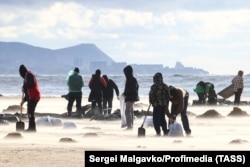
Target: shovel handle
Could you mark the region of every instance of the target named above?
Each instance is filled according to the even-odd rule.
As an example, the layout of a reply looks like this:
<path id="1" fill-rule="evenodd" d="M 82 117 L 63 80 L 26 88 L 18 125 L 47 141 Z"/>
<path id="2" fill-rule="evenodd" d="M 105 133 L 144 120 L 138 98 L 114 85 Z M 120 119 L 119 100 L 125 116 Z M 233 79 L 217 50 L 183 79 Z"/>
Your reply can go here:
<path id="1" fill-rule="evenodd" d="M 147 116 L 151 106 L 151 105 L 150 103 L 145 116 L 143 122 L 141 126 L 142 129 L 145 122 Z"/>
<path id="2" fill-rule="evenodd" d="M 19 115 L 20 122 L 22 117 L 22 113 L 23 103 L 22 103 L 24 96 L 24 92 L 22 92 L 21 100 L 20 109 L 20 117 Z"/>

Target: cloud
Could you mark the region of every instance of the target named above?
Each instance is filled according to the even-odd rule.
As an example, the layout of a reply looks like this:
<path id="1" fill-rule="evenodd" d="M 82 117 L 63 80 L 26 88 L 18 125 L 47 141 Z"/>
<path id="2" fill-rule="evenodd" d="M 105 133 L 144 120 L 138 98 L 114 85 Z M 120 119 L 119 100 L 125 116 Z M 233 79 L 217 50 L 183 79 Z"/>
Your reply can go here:
<path id="1" fill-rule="evenodd" d="M 176 14 L 179 23 L 183 22 L 191 26 L 191 28 L 190 32 L 195 38 L 200 39 L 216 39 L 225 37 L 226 35 L 231 33 L 240 32 L 239 29 L 237 30 L 236 26 L 247 25 L 249 28 L 250 18 L 246 17 L 246 16 L 250 14 L 250 10 L 244 10 L 236 10 L 214 11 L 200 12 L 184 11 L 178 12 L 177 15 Z"/>
<path id="2" fill-rule="evenodd" d="M 185 0 L 172 1 L 160 0 L 156 2 L 152 1 L 111 1 L 106 2 L 99 0 L 95 1 L 79 0 L 71 0 L 55 1 L 47 0 L 39 2 L 27 0 L 21 2 L 11 1 L 0 2 L 0 40 L 14 40 L 24 42 L 28 41 L 50 48 L 60 48 L 68 45 L 82 43 L 94 43 L 99 47 L 108 52 L 110 56 L 117 56 L 119 61 L 121 57 L 126 56 L 122 59 L 137 62 L 139 57 L 145 63 L 156 63 L 168 65 L 172 61 L 186 61 L 193 65 L 197 64 L 214 70 L 215 68 L 211 65 L 216 57 L 210 55 L 221 56 L 220 62 L 229 55 L 235 57 L 235 55 L 249 55 L 249 48 L 250 16 L 249 2 L 243 1 L 223 0 L 219 3 L 214 0 L 205 0 L 197 2 L 196 0 L 185 1 Z M 199 56 L 205 56 L 208 61 L 204 63 L 196 62 L 191 61 Z M 164 61 L 167 55 L 168 60 Z M 215 65 L 220 67 L 219 63 Z"/>
<path id="3" fill-rule="evenodd" d="M 101 11 L 98 21 L 98 24 L 99 28 L 103 28 L 106 29 L 111 30 L 119 28 L 123 28 L 137 26 L 143 27 L 141 26 L 150 26 L 153 22 L 153 17 L 152 13 L 146 13 L 144 12 L 142 13 L 129 10 L 115 9 L 108 9 L 110 10 L 105 10 Z"/>
<path id="4" fill-rule="evenodd" d="M 165 13 L 161 15 L 160 16 L 155 18 L 156 25 L 157 24 L 162 24 L 166 26 L 170 25 L 171 26 L 175 26 L 176 24 L 176 13 L 174 12 L 167 12 L 169 13 Z"/>
<path id="5" fill-rule="evenodd" d="M 131 45 L 137 49 L 140 49 L 141 50 L 149 46 L 144 42 L 132 42 Z"/>
<path id="6" fill-rule="evenodd" d="M 2 28 L 0 26 L 0 36 L 4 37 L 2 38 L 6 38 L 9 39 L 7 38 L 13 39 L 17 37 L 17 34 L 12 32 L 18 31 L 17 30 L 17 28 L 13 26 L 9 26 Z"/>
<path id="7" fill-rule="evenodd" d="M 1 12 L 0 19 L 2 23 L 2 27 L 6 26 L 17 27 L 21 27 L 24 33 L 28 33 L 31 35 L 37 36 L 37 34 L 48 34 L 48 38 L 63 37 L 67 39 L 72 39 L 81 38 L 86 35 L 94 38 L 94 33 L 100 37 L 108 36 L 107 33 L 111 33 L 110 38 L 119 38 L 121 34 L 129 34 L 139 31 L 139 34 L 150 30 L 156 35 L 162 33 L 166 34 L 169 40 L 190 39 L 203 40 L 224 38 L 228 34 L 243 31 L 248 31 L 250 20 L 247 16 L 250 14 L 250 10 L 245 9 L 241 10 L 210 11 L 200 12 L 182 10 L 166 12 L 161 14 L 150 12 L 143 12 L 128 10 L 110 8 L 100 9 L 89 9 L 83 5 L 75 2 L 71 2 L 65 3 L 57 2 L 52 5 L 39 8 L 35 10 L 29 9 L 18 10 L 17 12 L 9 12 Z M 18 32 L 12 32 L 17 34 L 12 36 L 18 36 Z"/>
<path id="8" fill-rule="evenodd" d="M 50 37 L 55 38 L 57 35 L 58 39 L 61 35 L 71 40 L 74 35 L 76 37 L 83 34 L 86 35 L 86 30 L 93 25 L 91 18 L 93 15 L 93 11 L 88 10 L 80 5 L 73 3 L 56 3 L 51 6 L 42 8 L 38 10 L 28 9 L 24 9 L 15 13 L 14 10 L 7 15 L 12 16 L 8 18 L 1 14 L 0 20 L 6 24 L 1 27 L 5 27 L 5 25 L 11 25 L 17 28 L 12 30 L 22 29 L 19 31 L 14 31 L 12 32 L 16 37 L 21 32 L 39 37 L 38 34 L 40 34 L 40 38 L 44 38 L 45 33 L 48 39 Z M 65 32 L 64 36 L 62 32 Z"/>
<path id="9" fill-rule="evenodd" d="M 3 24 L 1 25 L 5 25 L 9 23 L 16 18 L 16 15 L 14 13 L 6 11 L 0 11 L 0 19 L 1 21 L 0 25 Z"/>
<path id="10" fill-rule="evenodd" d="M 131 57 L 131 59 L 135 60 L 134 58 L 136 57 L 136 61 L 132 63 L 139 62 L 141 62 L 138 64 L 143 64 L 143 63 L 148 61 L 146 60 L 152 60 L 152 58 L 156 58 L 157 57 L 155 53 L 151 52 L 139 51 L 129 51 L 127 56 L 129 57 L 127 58 Z M 153 63 L 152 61 L 151 63 Z"/>

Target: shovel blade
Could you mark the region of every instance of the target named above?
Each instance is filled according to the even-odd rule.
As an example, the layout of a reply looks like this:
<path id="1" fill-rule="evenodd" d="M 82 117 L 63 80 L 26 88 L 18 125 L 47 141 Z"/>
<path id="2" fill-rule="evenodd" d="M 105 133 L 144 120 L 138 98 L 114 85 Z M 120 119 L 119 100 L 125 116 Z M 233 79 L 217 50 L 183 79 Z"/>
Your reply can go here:
<path id="1" fill-rule="evenodd" d="M 145 129 L 146 128 L 140 127 L 138 129 L 138 137 L 144 137 L 146 133 Z"/>
<path id="2" fill-rule="evenodd" d="M 19 121 L 19 122 L 16 123 L 16 131 L 23 131 L 25 127 L 25 126 L 24 122 Z"/>

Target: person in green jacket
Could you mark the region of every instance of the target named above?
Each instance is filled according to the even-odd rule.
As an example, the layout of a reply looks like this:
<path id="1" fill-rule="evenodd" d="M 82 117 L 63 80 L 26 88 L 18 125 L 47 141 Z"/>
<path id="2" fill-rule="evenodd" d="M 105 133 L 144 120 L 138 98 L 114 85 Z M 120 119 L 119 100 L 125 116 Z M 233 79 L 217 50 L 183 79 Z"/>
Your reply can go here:
<path id="1" fill-rule="evenodd" d="M 208 103 L 211 104 L 215 104 L 217 101 L 217 96 L 214 90 L 214 85 L 212 83 L 208 82 L 200 81 L 201 82 L 197 83 L 196 88 L 194 90 L 197 94 L 199 99 L 198 102 L 200 104 L 205 104 L 207 100 L 208 97 Z"/>
<path id="2" fill-rule="evenodd" d="M 201 104 L 205 104 L 206 94 L 206 83 L 203 81 L 199 81 L 201 82 L 197 83 L 196 88 L 195 87 L 194 92 L 196 92 L 198 96 L 198 103 Z"/>
<path id="3" fill-rule="evenodd" d="M 79 71 L 80 72 L 78 67 L 75 67 L 74 71 L 70 71 L 68 76 L 67 79 L 67 85 L 69 90 L 68 97 L 68 104 L 67 106 L 68 116 L 71 116 L 73 104 L 75 100 L 76 101 L 76 105 L 77 111 L 79 111 L 81 110 L 82 92 L 82 87 L 84 86 L 84 82 L 82 77 L 83 76 L 79 75 Z"/>

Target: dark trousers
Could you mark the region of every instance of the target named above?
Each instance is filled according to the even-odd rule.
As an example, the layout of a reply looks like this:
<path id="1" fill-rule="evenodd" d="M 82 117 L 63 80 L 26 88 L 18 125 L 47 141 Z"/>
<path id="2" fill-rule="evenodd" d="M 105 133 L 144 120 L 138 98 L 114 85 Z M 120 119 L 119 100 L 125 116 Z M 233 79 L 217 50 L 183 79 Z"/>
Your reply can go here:
<path id="1" fill-rule="evenodd" d="M 159 135 L 161 134 L 161 128 L 163 132 L 166 136 L 167 132 L 167 123 L 165 117 L 165 106 L 155 106 L 153 109 L 153 120 L 154 128 L 158 136 Z"/>
<path id="2" fill-rule="evenodd" d="M 112 109 L 112 105 L 113 97 L 109 98 L 103 98 L 103 106 L 104 114 L 109 113 L 107 114 L 111 114 Z"/>
<path id="3" fill-rule="evenodd" d="M 38 101 L 33 99 L 29 99 L 31 100 L 28 100 L 27 107 L 28 116 L 29 120 L 29 125 L 28 130 L 32 130 L 36 131 L 35 114 L 34 116 L 36 106 L 37 106 Z"/>
<path id="4" fill-rule="evenodd" d="M 187 115 L 187 110 L 189 95 L 187 94 L 184 98 L 184 107 L 182 112 L 181 113 L 181 119 L 183 127 L 184 131 L 185 129 L 186 134 L 190 134 L 191 132 L 191 130 L 189 126 L 189 121 Z M 178 105 L 179 104 L 175 105 L 172 104 L 171 110 L 171 114 L 175 112 L 178 106 Z"/>
<path id="5" fill-rule="evenodd" d="M 197 93 L 198 97 L 198 100 L 199 104 L 205 104 L 205 93 Z"/>
<path id="6" fill-rule="evenodd" d="M 240 103 L 240 100 L 242 92 L 242 90 L 244 89 L 240 88 L 236 91 L 238 92 L 235 92 L 234 104 L 237 105 L 241 104 Z"/>
<path id="7" fill-rule="evenodd" d="M 99 101 L 92 101 L 92 115 L 95 115 L 95 111 L 94 113 L 96 106 L 97 105 L 98 105 L 99 113 L 99 114 L 103 114 L 102 105 L 102 101 L 101 100 Z"/>
<path id="8" fill-rule="evenodd" d="M 70 92 L 68 95 L 68 103 L 67 107 L 68 115 L 71 116 L 73 104 L 75 100 L 76 101 L 76 105 L 77 111 L 80 111 L 81 109 L 82 93 L 83 92 Z"/>

